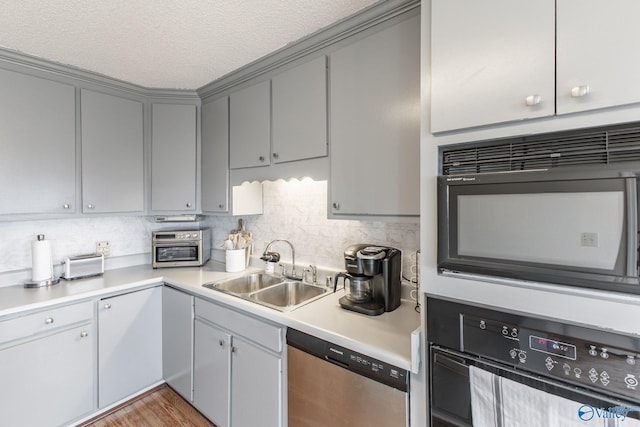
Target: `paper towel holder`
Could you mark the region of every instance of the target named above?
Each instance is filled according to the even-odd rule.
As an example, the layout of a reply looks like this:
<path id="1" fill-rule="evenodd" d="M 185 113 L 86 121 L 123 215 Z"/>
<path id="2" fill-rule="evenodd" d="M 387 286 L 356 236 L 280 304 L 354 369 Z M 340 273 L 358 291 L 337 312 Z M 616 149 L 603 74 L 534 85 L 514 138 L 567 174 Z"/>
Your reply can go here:
<path id="1" fill-rule="evenodd" d="M 54 285 L 60 282 L 60 278 L 53 277 L 53 270 L 51 266 L 51 273 L 52 273 L 51 277 L 43 280 L 35 281 L 33 280 L 25 282 L 24 285 L 25 288 L 36 288 Z M 44 235 L 40 233 L 37 237 L 38 242 L 44 241 Z M 50 254 L 49 255 L 49 263 L 51 263 Z"/>

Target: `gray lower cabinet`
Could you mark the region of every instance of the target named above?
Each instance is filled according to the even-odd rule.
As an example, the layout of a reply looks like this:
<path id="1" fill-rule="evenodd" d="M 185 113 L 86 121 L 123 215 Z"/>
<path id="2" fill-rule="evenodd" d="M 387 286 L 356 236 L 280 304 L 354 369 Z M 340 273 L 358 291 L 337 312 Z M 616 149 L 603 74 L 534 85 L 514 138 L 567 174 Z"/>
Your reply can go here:
<path id="1" fill-rule="evenodd" d="M 0 376 L 2 383 L 0 390 L 0 425 L 31 427 L 68 425 L 94 411 L 96 407 L 95 348 L 95 336 L 93 322 L 93 303 L 89 301 L 59 308 L 55 308 L 0 322 Z"/>
<path id="2" fill-rule="evenodd" d="M 196 298 L 195 303 L 194 397 L 193 404 L 219 427 L 230 426 L 238 427 L 261 426 L 283 426 L 283 364 L 282 359 L 284 332 L 282 327 L 235 311 L 213 303 Z"/>
<path id="3" fill-rule="evenodd" d="M 73 86 L 6 70 L 0 70 L 0 183 L 0 214 L 51 213 L 55 214 L 75 212 L 76 184 L 75 90 Z"/>
<path id="4" fill-rule="evenodd" d="M 202 163 L 202 212 L 220 213 L 229 211 L 229 97 L 226 96 L 207 103 L 203 103 L 201 111 L 202 117 L 201 125 L 202 141 L 201 159 Z"/>
<path id="5" fill-rule="evenodd" d="M 98 300 L 98 354 L 99 408 L 104 408 L 162 380 L 162 286 L 155 287 Z"/>
<path id="6" fill-rule="evenodd" d="M 82 176 L 82 187 L 83 213 L 140 213 L 144 211 L 143 110 L 142 102 L 84 89 L 81 92 Z"/>
<path id="7" fill-rule="evenodd" d="M 192 402 L 192 369 L 194 336 L 193 309 L 194 297 L 170 287 L 164 286 L 162 292 L 162 355 L 163 377 L 168 384 L 184 398 Z"/>
<path id="8" fill-rule="evenodd" d="M 266 166 L 270 164 L 271 141 L 271 104 L 270 79 L 239 90 L 230 94 L 230 169 L 261 166 Z"/>
<path id="9" fill-rule="evenodd" d="M 330 212 L 333 216 L 350 215 L 419 216 L 420 126 L 420 15 L 414 11 L 406 19 L 345 46 L 330 54 L 330 138 L 331 148 L 330 171 Z"/>
<path id="10" fill-rule="evenodd" d="M 196 211 L 197 154 L 196 145 L 196 105 L 164 104 L 152 104 L 151 201 L 152 212 L 170 212 L 187 213 Z"/>

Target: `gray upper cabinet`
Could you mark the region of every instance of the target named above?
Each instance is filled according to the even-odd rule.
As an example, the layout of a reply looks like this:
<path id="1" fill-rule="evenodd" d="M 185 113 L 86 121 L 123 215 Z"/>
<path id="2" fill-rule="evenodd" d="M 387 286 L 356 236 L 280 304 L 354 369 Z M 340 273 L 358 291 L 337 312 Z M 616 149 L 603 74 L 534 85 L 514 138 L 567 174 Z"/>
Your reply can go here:
<path id="1" fill-rule="evenodd" d="M 640 2 L 633 0 L 620 0 L 613 2 L 604 2 L 600 0 L 565 0 L 556 2 L 557 26 L 556 32 L 557 48 L 556 56 L 557 88 L 556 100 L 557 104 L 557 115 L 640 102 L 640 85 L 636 84 L 637 77 L 640 73 L 640 59 L 636 53 L 640 36 L 640 27 L 637 22 L 640 11 Z M 597 23 L 597 30 L 592 26 L 584 23 Z"/>
<path id="2" fill-rule="evenodd" d="M 0 214 L 51 213 L 75 213 L 76 189 L 76 159 L 75 114 L 75 90 L 73 86 L 0 69 L 0 183 Z"/>
<path id="3" fill-rule="evenodd" d="M 322 56 L 272 77 L 272 133 L 273 137 L 272 162 L 277 163 L 327 156 L 327 72 L 326 57 Z"/>
<path id="4" fill-rule="evenodd" d="M 523 119 L 550 116 L 555 112 L 555 88 L 554 84 L 555 38 L 554 31 L 555 23 L 554 0 L 542 0 L 533 2 L 525 0 L 498 0 L 490 2 L 478 2 L 471 0 L 434 0 L 432 4 L 431 35 L 431 132 L 437 132 Z"/>
<path id="5" fill-rule="evenodd" d="M 196 138 L 196 105 L 162 104 L 152 104 L 152 141 L 151 168 L 152 172 L 151 185 L 151 206 L 153 212 L 196 212 L 197 153 Z"/>
<path id="6" fill-rule="evenodd" d="M 338 50 L 330 55 L 330 130 L 331 134 L 330 211 L 334 216 L 343 215 L 419 216 L 419 176 L 420 52 L 420 17 L 414 13 L 411 17 L 361 39 Z"/>
<path id="7" fill-rule="evenodd" d="M 270 81 L 268 80 L 239 90 L 230 94 L 230 169 L 269 165 L 271 137 L 271 114 Z"/>
<path id="8" fill-rule="evenodd" d="M 202 105 L 202 154 L 202 211 L 216 213 L 227 212 L 229 207 L 229 98 L 226 96 Z"/>
<path id="9" fill-rule="evenodd" d="M 141 102 L 83 89 L 81 95 L 82 151 L 82 187 L 83 213 L 144 212 L 143 135 L 143 106 Z"/>

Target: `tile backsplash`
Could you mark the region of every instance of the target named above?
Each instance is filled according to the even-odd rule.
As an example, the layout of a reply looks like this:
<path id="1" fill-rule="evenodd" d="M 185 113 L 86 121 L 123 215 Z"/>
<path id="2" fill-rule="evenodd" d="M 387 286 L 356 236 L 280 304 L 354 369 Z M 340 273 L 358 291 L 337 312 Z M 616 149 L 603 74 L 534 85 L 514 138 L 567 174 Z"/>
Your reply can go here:
<path id="1" fill-rule="evenodd" d="M 419 246 L 419 223 L 398 223 L 382 221 L 335 220 L 327 218 L 327 181 L 316 181 L 306 178 L 300 181 L 295 179 L 288 181 L 280 180 L 273 182 L 269 181 L 263 182 L 264 213 L 260 215 L 243 217 L 247 222 L 246 228 L 254 234 L 254 253 L 262 253 L 267 243 L 276 239 L 290 240 L 296 250 L 296 264 L 305 265 L 312 263 L 322 267 L 342 269 L 344 267 L 343 252 L 350 245 L 358 243 L 384 244 L 395 247 L 403 251 L 403 261 L 405 276 L 413 277 L 410 272 L 415 261 L 415 252 Z M 213 228 L 213 248 L 221 248 L 224 240 L 230 231 L 237 228 L 237 217 L 209 217 L 204 224 Z M 284 262 L 291 262 L 290 250 L 286 244 L 276 243 L 272 248 L 280 253 Z"/>
<path id="2" fill-rule="evenodd" d="M 247 230 L 253 232 L 255 253 L 261 254 L 269 240 L 286 239 L 294 245 L 296 252 L 296 263 L 302 265 L 315 264 L 321 267 L 342 269 L 344 265 L 342 255 L 345 248 L 354 243 L 386 244 L 403 250 L 403 264 L 406 277 L 413 277 L 415 253 L 419 245 L 419 224 L 382 221 L 327 220 L 327 182 L 306 179 L 300 180 L 263 182 L 264 214 L 244 217 L 247 222 Z M 238 217 L 208 216 L 198 224 L 190 223 L 160 224 L 155 222 L 153 217 L 115 216 L 111 217 L 79 218 L 0 222 L 0 274 L 21 271 L 25 272 L 31 270 L 31 242 L 40 233 L 51 242 L 54 264 L 60 264 L 64 257 L 95 252 L 96 241 L 110 241 L 111 258 L 124 258 L 136 256 L 140 259 L 149 259 L 151 249 L 150 238 L 152 230 L 204 226 L 212 228 L 214 249 L 222 249 L 222 243 L 230 231 L 237 228 Z M 290 262 L 289 246 L 279 243 L 272 248 L 281 253 L 283 262 Z M 0 280 L 0 286 L 7 284 Z"/>

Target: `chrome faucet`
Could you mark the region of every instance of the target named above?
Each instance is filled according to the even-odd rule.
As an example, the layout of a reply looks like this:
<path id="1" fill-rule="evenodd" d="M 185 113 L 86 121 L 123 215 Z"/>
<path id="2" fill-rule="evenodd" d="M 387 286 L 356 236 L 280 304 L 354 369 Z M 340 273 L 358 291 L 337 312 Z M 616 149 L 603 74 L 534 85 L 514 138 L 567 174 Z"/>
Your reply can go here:
<path id="1" fill-rule="evenodd" d="M 304 282 L 311 283 L 314 285 L 317 285 L 317 267 L 314 265 L 309 265 L 309 268 L 305 268 L 303 271 L 303 282 Z M 312 281 L 310 282 L 309 281 L 307 277 L 307 273 L 311 273 L 312 275 Z"/>
<path id="2" fill-rule="evenodd" d="M 283 268 L 283 276 L 289 279 L 296 280 L 302 280 L 302 276 L 297 276 L 295 266 L 295 251 L 293 246 L 288 240 L 278 239 L 270 242 L 266 247 L 262 256 L 266 256 L 270 249 L 271 245 L 277 242 L 283 242 L 288 244 L 291 249 L 292 259 L 292 269 L 291 274 L 286 274 L 286 272 Z"/>

